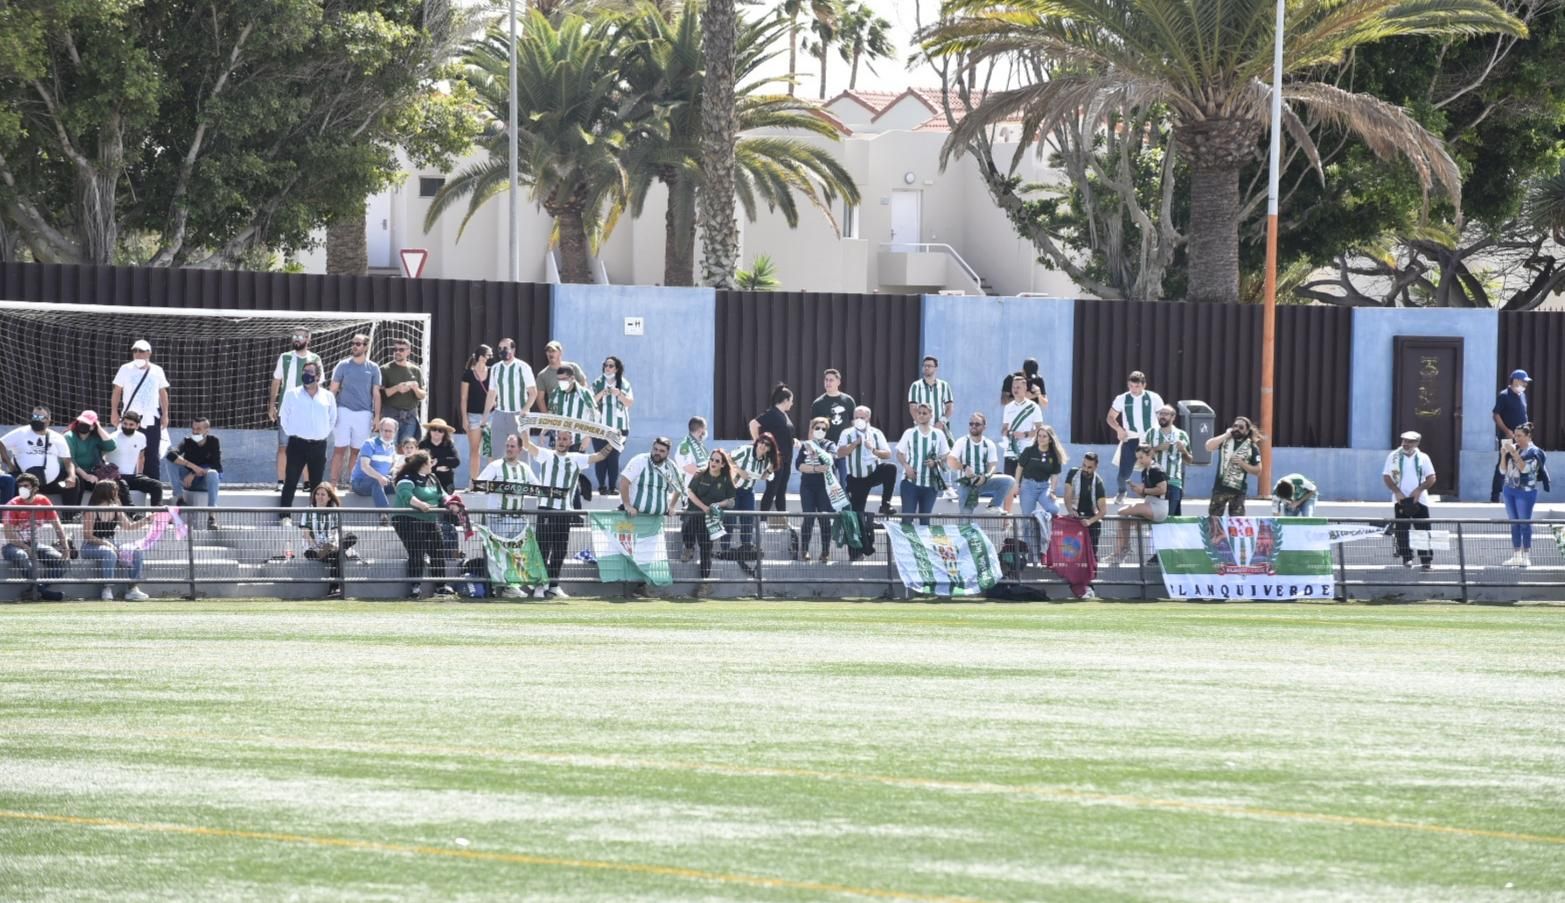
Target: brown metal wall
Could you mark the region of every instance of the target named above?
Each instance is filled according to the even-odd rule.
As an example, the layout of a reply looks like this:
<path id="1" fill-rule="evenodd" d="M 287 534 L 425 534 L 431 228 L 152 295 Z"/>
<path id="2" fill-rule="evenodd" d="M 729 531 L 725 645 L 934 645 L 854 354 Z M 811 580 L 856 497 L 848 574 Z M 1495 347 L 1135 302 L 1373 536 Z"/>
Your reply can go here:
<path id="1" fill-rule="evenodd" d="M 790 415 L 799 426 L 807 425 L 810 402 L 822 392 L 821 371 L 832 366 L 843 373 L 843 391 L 874 410 L 874 421 L 893 441 L 910 425 L 905 402 L 907 385 L 917 377 L 921 345 L 922 300 L 918 295 L 863 295 L 849 294 L 718 291 L 716 297 L 714 434 L 724 439 L 748 437 L 748 421 L 765 410 L 772 387 L 782 381 L 795 391 L 795 406 Z"/>
<path id="2" fill-rule="evenodd" d="M 1565 449 L 1565 352 L 1565 312 L 1530 311 L 1526 312 L 1499 312 L 1497 380 L 1496 393 L 1507 383 L 1509 374 L 1516 369 L 1526 370 L 1533 380 L 1527 395 L 1530 416 L 1535 425 L 1535 441 L 1545 449 Z M 1468 413 L 1491 421 L 1490 408 Z"/>
<path id="3" fill-rule="evenodd" d="M 1148 374 L 1149 386 L 1171 404 L 1180 399 L 1199 399 L 1214 407 L 1220 429 L 1228 417 L 1259 415 L 1261 310 L 1260 306 L 1177 303 L 1077 300 L 1075 320 L 1073 365 L 1072 436 L 1076 442 L 1109 443 L 1114 438 L 1104 419 L 1116 392 L 1124 392 L 1126 374 L 1138 369 Z M 1345 447 L 1349 444 L 1352 314 L 1348 308 L 1285 306 L 1277 311 L 1275 441 L 1278 446 Z"/>
<path id="4" fill-rule="evenodd" d="M 551 325 L 551 290 L 547 284 L 287 274 L 270 272 L 132 267 L 102 267 L 0 263 L 0 300 L 132 306 L 245 310 L 363 313 L 431 313 L 431 414 L 457 424 L 460 375 L 468 354 L 479 343 L 495 344 L 501 337 L 515 337 L 519 352 L 536 366 L 542 363 Z"/>

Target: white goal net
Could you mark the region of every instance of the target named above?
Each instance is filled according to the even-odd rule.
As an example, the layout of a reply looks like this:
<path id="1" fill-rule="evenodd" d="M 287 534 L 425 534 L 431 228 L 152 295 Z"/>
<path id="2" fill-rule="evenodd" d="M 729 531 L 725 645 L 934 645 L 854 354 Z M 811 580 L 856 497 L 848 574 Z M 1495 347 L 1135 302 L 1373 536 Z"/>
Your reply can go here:
<path id="1" fill-rule="evenodd" d="M 204 415 L 219 429 L 266 429 L 270 381 L 279 355 L 291 349 L 291 335 L 301 327 L 311 333 L 310 349 L 321 357 L 327 381 L 332 368 L 348 355 L 351 337 L 360 333 L 370 336 L 370 359 L 380 365 L 391 361 L 394 342 L 405 339 L 411 346 L 410 360 L 429 372 L 429 315 L 422 314 L 308 313 L 129 307 L 0 301 L 0 387 L 0 424 L 25 424 L 35 403 L 49 407 L 57 426 L 70 422 L 83 410 L 95 410 L 107 423 L 114 378 L 121 364 L 131 360 L 131 344 L 143 338 L 153 346 L 152 361 L 162 366 L 170 383 L 170 410 L 164 422 L 177 427 Z"/>

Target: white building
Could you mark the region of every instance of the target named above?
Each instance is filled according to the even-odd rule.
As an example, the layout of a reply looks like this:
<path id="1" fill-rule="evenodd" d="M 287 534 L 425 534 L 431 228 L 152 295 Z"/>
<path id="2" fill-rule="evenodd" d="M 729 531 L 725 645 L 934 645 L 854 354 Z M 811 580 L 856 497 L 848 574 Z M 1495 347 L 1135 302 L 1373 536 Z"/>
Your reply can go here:
<path id="1" fill-rule="evenodd" d="M 1035 248 L 1021 238 L 991 200 L 970 158 L 954 158 L 943 173 L 939 167 L 940 150 L 949 132 L 937 91 L 910 89 L 904 92 L 846 91 L 823 104 L 821 114 L 839 131 L 836 141 L 807 135 L 803 140 L 828 143 L 859 186 L 863 202 L 855 209 L 838 200 L 834 213 L 841 233 L 816 209 L 801 203 L 799 226 L 790 230 L 781 215 L 762 210 L 754 223 L 741 216 L 743 263 L 747 268 L 762 253 L 773 258 L 783 289 L 849 293 L 966 291 L 1075 297 L 1083 294 L 1066 275 L 1037 264 Z M 425 277 L 505 280 L 508 272 L 506 245 L 508 206 L 505 196 L 494 197 L 477 212 L 464 231 L 459 228 L 466 204 L 455 205 L 426 234 L 422 225 L 431 198 L 443 183 L 444 173 L 410 170 L 404 184 L 369 200 L 367 222 L 371 270 L 398 271 L 402 248 L 428 249 Z M 663 275 L 664 193 L 656 186 L 640 219 L 623 218 L 599 252 L 597 272 L 614 284 L 659 284 Z M 519 231 L 521 281 L 553 281 L 554 271 L 546 252 L 552 221 L 542 210 L 524 201 Z M 1029 153 L 1017 174 L 1027 183 L 1064 184 L 1063 176 Z M 996 135 L 995 155 L 1005 167 L 1015 149 L 1018 123 L 1001 124 Z M 324 270 L 323 250 L 300 261 L 311 271 Z"/>

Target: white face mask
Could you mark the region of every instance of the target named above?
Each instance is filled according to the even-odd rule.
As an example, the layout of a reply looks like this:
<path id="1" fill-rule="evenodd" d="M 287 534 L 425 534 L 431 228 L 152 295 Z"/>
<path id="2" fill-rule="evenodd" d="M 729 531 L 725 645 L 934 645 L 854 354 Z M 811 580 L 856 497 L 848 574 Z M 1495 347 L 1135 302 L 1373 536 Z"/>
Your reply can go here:
<path id="1" fill-rule="evenodd" d="M 559 383 L 559 388 L 565 392 L 569 392 L 573 390 L 574 384 L 572 380 L 561 380 Z"/>
<path id="2" fill-rule="evenodd" d="M 604 377 L 612 379 L 616 376 L 616 371 L 611 368 L 604 368 L 603 373 Z"/>
<path id="3" fill-rule="evenodd" d="M 856 430 L 863 431 L 868 428 L 868 420 L 861 418 L 853 420 L 853 425 Z"/>
<path id="4" fill-rule="evenodd" d="M 192 433 L 190 438 L 198 444 L 203 443 L 207 437 L 206 434 L 194 434 Z"/>
<path id="5" fill-rule="evenodd" d="M 812 438 L 816 441 L 820 441 L 826 438 L 826 432 L 823 430 L 814 430 L 812 433 Z"/>
<path id="6" fill-rule="evenodd" d="M 31 498 L 33 494 L 32 488 L 23 486 L 25 487 L 19 487 L 17 491 L 18 497 L 25 500 Z"/>

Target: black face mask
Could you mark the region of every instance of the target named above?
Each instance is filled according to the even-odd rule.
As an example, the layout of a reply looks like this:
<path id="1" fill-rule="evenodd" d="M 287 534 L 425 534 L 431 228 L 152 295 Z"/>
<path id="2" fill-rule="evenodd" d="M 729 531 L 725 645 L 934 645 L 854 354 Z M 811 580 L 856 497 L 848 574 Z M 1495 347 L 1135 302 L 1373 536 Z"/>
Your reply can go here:
<path id="1" fill-rule="evenodd" d="M 122 432 L 127 435 L 133 435 L 137 432 L 138 426 L 127 422 L 122 424 Z"/>
<path id="2" fill-rule="evenodd" d="M 507 348 L 501 348 L 499 353 L 502 360 L 509 360 L 512 356 L 513 353 L 511 349 Z"/>
<path id="3" fill-rule="evenodd" d="M 78 435 L 85 436 L 89 435 L 94 429 L 89 425 L 83 424 L 76 427 L 75 431 Z"/>
<path id="4" fill-rule="evenodd" d="M 35 419 L 30 422 L 31 429 L 35 432 L 43 432 L 47 427 L 47 421 L 43 419 Z"/>

